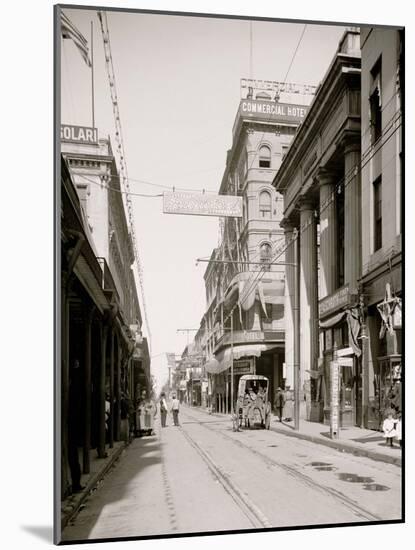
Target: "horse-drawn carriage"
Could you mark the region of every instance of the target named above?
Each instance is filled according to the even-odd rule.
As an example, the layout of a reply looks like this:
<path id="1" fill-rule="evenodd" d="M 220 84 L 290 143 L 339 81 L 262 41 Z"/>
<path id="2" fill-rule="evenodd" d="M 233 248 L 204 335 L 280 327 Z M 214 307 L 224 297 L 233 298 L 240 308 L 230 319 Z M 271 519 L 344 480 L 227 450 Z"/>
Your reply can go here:
<path id="1" fill-rule="evenodd" d="M 269 429 L 271 417 L 271 404 L 268 397 L 269 387 L 269 381 L 267 377 L 260 375 L 245 375 L 240 378 L 238 388 L 237 409 L 239 420 L 239 427 L 256 428 L 254 427 Z"/>

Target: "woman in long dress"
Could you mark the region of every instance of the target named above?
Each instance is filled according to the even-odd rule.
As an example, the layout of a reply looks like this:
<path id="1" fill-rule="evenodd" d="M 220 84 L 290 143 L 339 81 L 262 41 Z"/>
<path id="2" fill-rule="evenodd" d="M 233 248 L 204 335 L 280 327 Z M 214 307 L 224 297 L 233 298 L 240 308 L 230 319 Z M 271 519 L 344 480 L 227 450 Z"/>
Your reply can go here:
<path id="1" fill-rule="evenodd" d="M 147 395 L 146 389 L 141 392 L 141 398 L 138 403 L 137 410 L 137 427 L 138 435 L 143 435 L 143 433 L 148 433 L 146 434 L 151 435 L 154 430 L 154 419 L 156 412 L 156 408 L 152 400 Z"/>

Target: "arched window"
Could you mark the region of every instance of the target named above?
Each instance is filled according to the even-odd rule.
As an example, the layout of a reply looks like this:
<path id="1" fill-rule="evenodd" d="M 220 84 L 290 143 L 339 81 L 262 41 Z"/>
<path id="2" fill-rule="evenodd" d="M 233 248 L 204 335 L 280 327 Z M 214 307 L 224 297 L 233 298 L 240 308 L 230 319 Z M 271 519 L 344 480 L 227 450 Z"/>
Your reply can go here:
<path id="1" fill-rule="evenodd" d="M 270 168 L 271 166 L 271 151 L 269 147 L 265 145 L 262 145 L 259 150 L 259 167 L 264 168 Z"/>
<path id="2" fill-rule="evenodd" d="M 268 265 L 264 266 L 264 270 L 270 271 L 270 266 L 272 251 L 271 245 L 268 243 L 263 243 L 260 247 L 260 261 Z"/>
<path id="3" fill-rule="evenodd" d="M 260 217 L 269 218 L 271 218 L 271 197 L 270 193 L 266 191 L 262 191 L 260 194 L 259 201 L 259 209 Z"/>

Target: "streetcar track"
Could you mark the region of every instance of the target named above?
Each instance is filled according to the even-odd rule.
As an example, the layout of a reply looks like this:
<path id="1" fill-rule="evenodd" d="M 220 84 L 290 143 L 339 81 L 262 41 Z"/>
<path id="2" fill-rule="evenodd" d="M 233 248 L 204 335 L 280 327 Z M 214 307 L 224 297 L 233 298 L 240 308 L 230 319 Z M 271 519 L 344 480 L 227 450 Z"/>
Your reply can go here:
<path id="1" fill-rule="evenodd" d="M 233 438 L 221 431 L 214 430 L 211 426 L 207 426 L 206 423 L 200 423 L 204 428 L 216 434 L 224 439 L 231 441 L 236 445 L 240 447 L 249 450 L 253 455 L 257 456 L 269 466 L 278 467 L 293 477 L 299 480 L 306 485 L 324 494 L 328 494 L 350 509 L 356 514 L 369 521 L 378 521 L 383 519 L 372 513 L 339 491 L 335 489 L 321 485 L 305 474 L 301 473 L 295 468 L 286 464 L 282 464 L 244 443 L 239 440 Z M 189 415 L 194 420 L 198 420 L 194 417 Z"/>
<path id="2" fill-rule="evenodd" d="M 181 432 L 188 442 L 201 457 L 207 465 L 210 470 L 225 490 L 231 497 L 248 519 L 254 528 L 272 528 L 271 523 L 255 503 L 251 501 L 235 483 L 230 477 L 212 458 L 208 452 L 203 449 L 187 431 L 182 428 Z"/>

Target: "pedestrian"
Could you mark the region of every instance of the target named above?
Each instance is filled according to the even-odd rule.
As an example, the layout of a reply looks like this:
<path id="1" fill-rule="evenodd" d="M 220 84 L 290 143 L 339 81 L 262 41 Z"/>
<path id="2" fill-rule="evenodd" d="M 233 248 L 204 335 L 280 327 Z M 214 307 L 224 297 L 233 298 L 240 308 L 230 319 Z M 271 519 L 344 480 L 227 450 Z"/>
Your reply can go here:
<path id="1" fill-rule="evenodd" d="M 109 441 L 109 430 L 110 412 L 111 410 L 110 397 L 108 393 L 106 393 L 105 400 L 105 422 L 106 440 L 107 444 Z"/>
<path id="2" fill-rule="evenodd" d="M 157 409 L 152 399 L 147 395 L 147 391 L 143 390 L 141 393 L 141 397 L 138 403 L 137 411 L 138 427 L 138 435 L 141 436 L 145 434 L 150 435 L 154 432 L 154 418 L 155 418 Z"/>
<path id="3" fill-rule="evenodd" d="M 392 448 L 393 446 L 393 438 L 394 438 L 396 434 L 395 425 L 395 420 L 394 420 L 392 411 L 390 410 L 387 415 L 383 423 L 383 428 L 384 436 L 386 440 L 386 445 L 388 445 L 389 444 Z"/>
<path id="4" fill-rule="evenodd" d="M 175 394 L 173 394 L 172 404 L 171 409 L 172 411 L 174 424 L 175 426 L 179 426 L 179 417 L 178 419 L 179 411 L 179 400 L 177 399 Z"/>
<path id="5" fill-rule="evenodd" d="M 160 400 L 159 404 L 160 408 L 161 426 L 162 427 L 166 427 L 166 421 L 168 409 L 167 406 L 166 397 L 164 392 L 162 392 L 160 396 Z"/>
<path id="6" fill-rule="evenodd" d="M 280 386 L 279 388 L 278 386 L 275 396 L 274 404 L 274 408 L 278 413 L 280 423 L 283 419 L 283 414 L 285 403 L 285 393 Z"/>
<path id="7" fill-rule="evenodd" d="M 124 441 L 129 442 L 130 440 L 130 434 L 132 427 L 130 424 L 131 420 L 130 421 L 131 408 L 132 404 L 128 392 L 122 391 L 121 396 L 120 416 L 121 418 L 121 437 Z"/>

